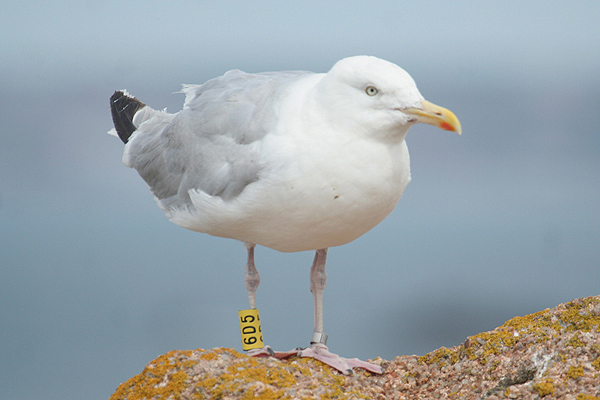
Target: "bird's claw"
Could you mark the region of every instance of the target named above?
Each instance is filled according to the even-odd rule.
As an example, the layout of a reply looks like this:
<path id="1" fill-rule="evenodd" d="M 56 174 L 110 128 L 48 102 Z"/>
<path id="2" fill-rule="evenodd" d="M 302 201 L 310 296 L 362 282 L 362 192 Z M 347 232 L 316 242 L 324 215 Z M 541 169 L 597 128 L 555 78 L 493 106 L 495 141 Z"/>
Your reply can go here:
<path id="1" fill-rule="evenodd" d="M 247 355 L 251 357 L 273 357 L 275 356 L 275 352 L 271 347 L 267 345 L 262 348 L 250 349 L 252 350 L 247 351 Z"/>
<path id="2" fill-rule="evenodd" d="M 289 351 L 282 351 L 284 352 L 275 351 L 268 345 L 262 348 L 249 350 L 247 353 L 248 356 L 253 357 L 273 357 L 279 359 L 285 359 L 294 356 L 298 355 L 298 352 L 303 349 L 299 347 Z"/>
<path id="3" fill-rule="evenodd" d="M 249 350 L 246 355 L 253 357 L 273 357 L 279 359 L 284 359 L 295 356 L 310 358 L 320 361 L 339 371 L 345 375 L 353 375 L 353 368 L 361 368 L 376 374 L 382 374 L 383 370 L 381 366 L 363 361 L 356 358 L 349 359 L 341 357 L 333 353 L 329 352 L 328 347 L 321 343 L 313 343 L 307 348 L 298 347 L 292 350 L 284 352 L 274 351 L 269 345 L 262 348 Z"/>
<path id="4" fill-rule="evenodd" d="M 353 374 L 353 368 L 361 368 L 373 373 L 382 374 L 383 370 L 381 366 L 363 361 L 356 358 L 349 359 L 341 357 L 335 354 L 331 353 L 325 345 L 321 343 L 313 343 L 311 346 L 299 352 L 298 356 L 303 357 L 307 357 L 315 359 L 324 363 L 339 371 L 345 375 L 349 375 Z"/>

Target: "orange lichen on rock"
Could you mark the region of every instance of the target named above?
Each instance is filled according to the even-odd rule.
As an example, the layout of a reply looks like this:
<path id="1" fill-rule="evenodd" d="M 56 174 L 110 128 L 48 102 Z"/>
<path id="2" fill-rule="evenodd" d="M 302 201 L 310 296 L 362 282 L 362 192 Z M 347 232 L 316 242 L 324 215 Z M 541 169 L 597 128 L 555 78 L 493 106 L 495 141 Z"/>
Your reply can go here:
<path id="1" fill-rule="evenodd" d="M 191 364 L 187 358 L 191 353 L 191 351 L 172 351 L 160 356 L 155 360 L 146 365 L 142 373 L 130 379 L 118 387 L 116 391 L 110 398 L 110 400 L 124 399 L 131 400 L 137 400 L 159 398 L 171 398 L 175 400 L 179 399 L 182 391 L 189 377 L 181 368 L 189 367 Z"/>
<path id="2" fill-rule="evenodd" d="M 548 395 L 553 395 L 555 392 L 553 381 L 552 379 L 547 379 L 543 381 L 536 383 L 532 386 L 532 389 L 540 395 L 540 397 L 544 397 Z"/>
<path id="3" fill-rule="evenodd" d="M 367 398 L 360 393 L 343 390 L 344 377 L 327 366 L 310 359 L 300 358 L 284 361 L 268 358 L 254 358 L 243 355 L 232 349 L 223 349 L 217 348 L 212 350 L 178 351 L 171 351 L 148 364 L 142 373 L 120 385 L 110 400 L 209 399 L 227 398 L 250 399 L 259 398 L 267 400 L 299 398 L 314 399 L 342 399 L 351 394 L 355 399 Z M 302 387 L 296 387 L 299 379 L 304 381 Z"/>
<path id="4" fill-rule="evenodd" d="M 446 398 L 453 399 L 515 398 L 523 399 L 564 398 L 568 395 L 579 400 L 600 400 L 600 389 L 597 384 L 600 380 L 600 296 L 576 300 L 525 316 L 514 317 L 494 330 L 470 336 L 459 346 L 438 349 L 422 356 L 400 356 L 391 361 L 378 359 L 374 361 L 384 368 L 384 375 L 375 375 L 359 370 L 351 376 L 345 376 L 313 359 L 293 357 L 287 360 L 279 360 L 272 358 L 251 358 L 232 349 L 217 348 L 212 350 L 172 351 L 149 363 L 141 373 L 119 386 L 110 400 L 124 400 L 254 399 L 416 399 Z"/>

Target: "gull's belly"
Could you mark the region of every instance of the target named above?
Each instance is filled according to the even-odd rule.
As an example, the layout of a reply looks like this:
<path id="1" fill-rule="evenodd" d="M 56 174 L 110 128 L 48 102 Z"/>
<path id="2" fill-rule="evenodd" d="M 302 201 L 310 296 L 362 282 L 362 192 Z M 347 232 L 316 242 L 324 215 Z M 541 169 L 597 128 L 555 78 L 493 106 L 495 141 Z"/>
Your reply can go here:
<path id="1" fill-rule="evenodd" d="M 338 158 L 321 158 L 325 162 L 302 165 L 301 161 L 291 164 L 286 168 L 279 168 L 270 176 L 266 176 L 249 186 L 234 200 L 225 202 L 202 195 L 192 196 L 197 211 L 182 218 L 172 218 L 173 222 L 189 229 L 261 245 L 285 252 L 312 250 L 345 244 L 361 236 L 379 223 L 392 211 L 410 180 L 410 169 L 407 147 L 403 141 L 397 151 L 374 152 L 371 157 L 362 146 L 359 162 L 348 162 L 348 154 Z"/>
<path id="2" fill-rule="evenodd" d="M 391 212 L 401 196 L 404 187 L 388 185 L 377 188 L 371 186 L 359 187 L 352 185 L 350 181 L 307 193 L 312 195 L 299 194 L 296 187 L 290 188 L 284 193 L 273 193 L 279 200 L 271 203 L 271 207 L 256 211 L 258 215 L 262 215 L 260 221 L 254 220 L 245 234 L 247 241 L 285 252 L 320 249 L 341 245 L 354 240 L 370 230 L 384 219 Z"/>

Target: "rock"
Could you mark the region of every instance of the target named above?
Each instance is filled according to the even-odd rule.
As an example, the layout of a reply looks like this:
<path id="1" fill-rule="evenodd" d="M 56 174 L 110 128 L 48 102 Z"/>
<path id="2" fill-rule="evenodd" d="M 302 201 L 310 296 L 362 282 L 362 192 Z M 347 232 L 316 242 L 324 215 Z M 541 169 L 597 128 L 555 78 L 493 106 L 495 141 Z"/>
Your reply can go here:
<path id="1" fill-rule="evenodd" d="M 296 357 L 282 361 L 271 358 L 251 358 L 230 349 L 172 351 L 149 363 L 143 372 L 120 385 L 109 400 L 174 399 L 249 399 L 253 398 L 274 399 L 411 399 L 557 399 L 600 400 L 600 296 L 579 299 L 523 317 L 515 317 L 496 329 L 469 337 L 463 344 L 450 348 L 441 348 L 423 356 L 400 356 L 388 362 L 379 358 L 371 361 L 385 368 L 384 375 L 375 375 L 359 370 L 351 376 L 344 376 L 317 361 Z"/>

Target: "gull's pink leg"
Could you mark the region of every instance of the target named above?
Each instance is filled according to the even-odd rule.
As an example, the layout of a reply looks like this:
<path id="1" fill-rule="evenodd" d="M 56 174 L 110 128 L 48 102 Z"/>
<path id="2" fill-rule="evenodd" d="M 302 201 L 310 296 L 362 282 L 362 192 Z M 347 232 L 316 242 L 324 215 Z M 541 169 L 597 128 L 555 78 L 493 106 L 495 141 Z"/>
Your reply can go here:
<path id="1" fill-rule="evenodd" d="M 323 334 L 324 319 L 323 312 L 323 295 L 327 279 L 327 275 L 325 269 L 327 253 L 328 249 L 321 249 L 316 251 L 315 258 L 310 273 L 310 289 L 313 295 L 314 307 L 314 334 L 319 333 Z"/>
<path id="2" fill-rule="evenodd" d="M 245 285 L 247 289 L 248 293 L 249 304 L 249 308 L 252 309 L 256 308 L 256 292 L 258 287 L 260 283 L 260 278 L 254 262 L 254 252 L 255 246 L 254 244 L 246 243 L 247 250 L 248 254 L 246 267 L 245 272 Z"/>
<path id="3" fill-rule="evenodd" d="M 249 308 L 252 309 L 256 308 L 256 292 L 260 282 L 260 278 L 254 262 L 254 254 L 255 244 L 245 243 L 248 254 L 245 272 L 245 285 L 248 292 Z M 300 348 L 285 352 L 277 352 L 267 345 L 262 348 L 249 350 L 247 354 L 254 357 L 275 357 L 281 359 L 297 355 Z"/>
<path id="4" fill-rule="evenodd" d="M 326 285 L 327 275 L 325 271 L 327 249 L 321 249 L 316 252 L 315 258 L 310 273 L 310 289 L 313 294 L 314 304 L 314 331 L 310 347 L 303 350 L 299 353 L 300 356 L 313 358 L 322 362 L 332 367 L 345 374 L 352 374 L 352 368 L 362 368 L 371 372 L 380 374 L 384 372 L 381 367 L 377 365 L 362 361 L 356 358 L 348 359 L 339 356 L 328 351 L 326 344 L 327 338 L 323 331 L 324 322 L 323 311 L 323 293 Z"/>

